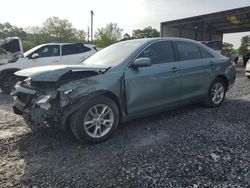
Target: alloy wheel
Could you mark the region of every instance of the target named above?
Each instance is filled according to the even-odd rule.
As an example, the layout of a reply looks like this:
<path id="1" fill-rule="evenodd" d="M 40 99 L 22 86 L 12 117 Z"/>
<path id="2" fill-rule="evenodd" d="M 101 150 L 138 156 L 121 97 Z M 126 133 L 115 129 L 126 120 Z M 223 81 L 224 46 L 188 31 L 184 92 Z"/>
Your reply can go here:
<path id="1" fill-rule="evenodd" d="M 211 98 L 213 103 L 216 104 L 220 104 L 223 100 L 225 91 L 224 86 L 221 82 L 216 82 L 213 86 L 211 92 Z"/>
<path id="2" fill-rule="evenodd" d="M 95 138 L 99 138 L 105 136 L 111 129 L 114 122 L 114 114 L 110 107 L 108 105 L 104 104 L 97 104 L 90 108 L 86 114 L 84 120 L 84 128 L 87 134 L 92 137 Z"/>

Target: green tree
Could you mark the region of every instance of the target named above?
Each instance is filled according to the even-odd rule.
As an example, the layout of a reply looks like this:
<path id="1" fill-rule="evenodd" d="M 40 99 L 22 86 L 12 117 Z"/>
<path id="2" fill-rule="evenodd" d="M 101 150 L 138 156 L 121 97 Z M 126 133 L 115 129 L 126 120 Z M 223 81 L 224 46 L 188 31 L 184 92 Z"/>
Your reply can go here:
<path id="1" fill-rule="evenodd" d="M 27 33 L 22 29 L 24 28 L 19 28 L 16 26 L 11 25 L 11 24 L 7 22 L 2 24 L 0 22 L 0 38 L 5 39 L 3 38 L 12 37 L 21 37 L 19 38 L 24 39 L 27 35 Z"/>
<path id="2" fill-rule="evenodd" d="M 36 45 L 42 44 L 43 43 L 52 42 L 54 39 L 54 37 L 50 36 L 50 34 L 43 32 L 41 27 L 29 27 L 25 29 L 27 33 L 27 35 L 26 40 L 31 42 L 35 44 Z"/>
<path id="3" fill-rule="evenodd" d="M 86 33 L 84 30 L 76 30 L 76 28 L 74 32 L 75 38 L 75 40 L 78 41 L 86 41 L 87 34 Z"/>
<path id="4" fill-rule="evenodd" d="M 133 30 L 132 33 L 132 38 L 138 39 L 139 38 L 149 38 L 158 37 L 160 36 L 160 32 L 150 26 L 147 27 L 142 30 L 140 29 Z"/>
<path id="5" fill-rule="evenodd" d="M 238 50 L 239 54 L 242 55 L 246 54 L 247 53 L 250 46 L 250 36 L 243 36 L 241 39 L 241 44 Z"/>
<path id="6" fill-rule="evenodd" d="M 226 56 L 229 57 L 230 57 L 231 53 L 235 51 L 233 47 L 233 44 L 229 43 L 223 42 L 222 48 L 222 52 L 221 53 Z"/>
<path id="7" fill-rule="evenodd" d="M 48 18 L 43 24 L 43 28 L 42 26 L 40 33 L 41 34 L 45 37 L 44 40 L 51 41 L 51 40 L 56 41 L 54 40 L 61 42 L 66 41 L 70 41 L 75 40 L 75 30 L 72 25 L 68 20 L 64 19 L 60 19 L 57 17 L 50 17 L 52 18 Z"/>
<path id="8" fill-rule="evenodd" d="M 22 40 L 22 44 L 24 52 L 25 52 L 32 48 L 36 46 L 37 45 L 33 42 L 28 40 Z"/>
<path id="9" fill-rule="evenodd" d="M 97 30 L 96 34 L 95 32 L 96 45 L 99 47 L 105 47 L 114 43 L 120 40 L 122 36 L 122 33 L 123 29 L 119 28 L 117 23 L 110 23 L 106 25 L 106 27 L 98 29 Z"/>

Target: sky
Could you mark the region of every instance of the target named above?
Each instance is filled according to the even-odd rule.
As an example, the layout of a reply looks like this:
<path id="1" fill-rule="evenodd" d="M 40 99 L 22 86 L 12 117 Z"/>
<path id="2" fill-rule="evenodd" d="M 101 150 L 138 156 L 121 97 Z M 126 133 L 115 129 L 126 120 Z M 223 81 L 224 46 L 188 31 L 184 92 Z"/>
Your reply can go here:
<path id="1" fill-rule="evenodd" d="M 105 27 L 106 24 L 111 22 L 118 23 L 118 26 L 123 29 L 124 33 L 131 34 L 132 30 L 137 29 L 142 29 L 150 25 L 160 31 L 160 23 L 162 22 L 209 13 L 246 6 L 250 6 L 250 0 L 69 0 L 44 0 L 40 1 L 36 0 L 7 0 L 1 2 L 0 23 L 9 22 L 10 24 L 25 28 L 31 26 L 42 26 L 42 24 L 48 17 L 56 16 L 60 18 L 69 20 L 75 28 L 87 31 L 88 26 L 90 26 L 90 11 L 94 10 L 94 33 L 97 28 Z M 233 43 L 235 48 L 239 48 L 241 36 L 250 35 L 250 31 L 244 33 L 228 34 L 224 36 L 224 41 L 227 42 Z"/>

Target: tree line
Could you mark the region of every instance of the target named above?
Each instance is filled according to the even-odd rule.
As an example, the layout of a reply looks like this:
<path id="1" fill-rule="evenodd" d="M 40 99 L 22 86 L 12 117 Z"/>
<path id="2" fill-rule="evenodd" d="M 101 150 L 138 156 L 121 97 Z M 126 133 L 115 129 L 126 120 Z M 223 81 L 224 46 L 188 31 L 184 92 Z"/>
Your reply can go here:
<path id="1" fill-rule="evenodd" d="M 132 31 L 132 36 L 126 34 L 122 36 L 123 29 L 119 27 L 117 23 L 109 23 L 104 27 L 98 28 L 96 32 L 94 41 L 88 41 L 88 34 L 83 30 L 79 30 L 73 27 L 72 23 L 66 19 L 61 19 L 57 17 L 53 17 L 46 19 L 43 23 L 41 27 L 29 27 L 24 29 L 10 24 L 9 22 L 0 24 L 0 38 L 5 39 L 3 38 L 16 36 L 22 39 L 23 47 L 25 52 L 26 51 L 37 45 L 50 42 L 87 42 L 95 44 L 98 47 L 102 48 L 112 44 L 121 40 L 124 40 L 140 38 L 159 37 L 160 35 L 159 31 L 149 26 L 144 29 L 137 29 Z"/>
<path id="2" fill-rule="evenodd" d="M 88 41 L 88 34 L 86 31 L 77 29 L 73 27 L 72 23 L 66 19 L 61 19 L 57 17 L 51 17 L 44 21 L 41 27 L 29 27 L 24 29 L 10 24 L 11 23 L 0 23 L 0 38 L 5 39 L 3 38 L 14 36 L 21 37 L 23 46 L 25 52 L 31 48 L 40 44 L 51 42 L 86 42 L 95 44 L 98 47 L 102 48 L 122 40 L 142 38 L 158 37 L 160 36 L 160 32 L 150 26 L 143 29 L 137 29 L 132 31 L 132 37 L 126 33 L 122 37 L 123 29 L 119 27 L 117 23 L 109 23 L 104 27 L 98 28 L 96 32 L 94 41 Z M 250 36 L 244 36 L 241 40 L 241 46 L 236 50 L 240 56 L 247 53 L 250 46 Z M 231 51 L 235 51 L 232 44 L 227 43 L 223 43 L 223 49 L 226 53 L 230 53 Z"/>

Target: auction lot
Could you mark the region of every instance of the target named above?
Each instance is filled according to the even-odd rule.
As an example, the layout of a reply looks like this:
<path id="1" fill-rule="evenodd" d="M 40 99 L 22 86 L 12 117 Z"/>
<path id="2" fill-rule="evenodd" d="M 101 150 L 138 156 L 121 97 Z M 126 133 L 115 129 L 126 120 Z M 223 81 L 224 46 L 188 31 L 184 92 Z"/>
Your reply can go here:
<path id="1" fill-rule="evenodd" d="M 77 141 L 72 135 L 61 132 L 55 129 L 45 127 L 35 132 L 30 131 L 21 117 L 14 114 L 11 109 L 11 97 L 0 94 L 0 187 L 21 187 L 25 186 L 54 187 L 145 187 L 250 187 L 250 148 L 250 82 L 244 74 L 244 68 L 237 68 L 237 79 L 234 87 L 230 90 L 222 107 L 218 108 L 205 108 L 199 104 L 188 106 L 132 121 L 121 126 L 112 138 L 103 143 L 95 145 L 83 144 Z"/>

